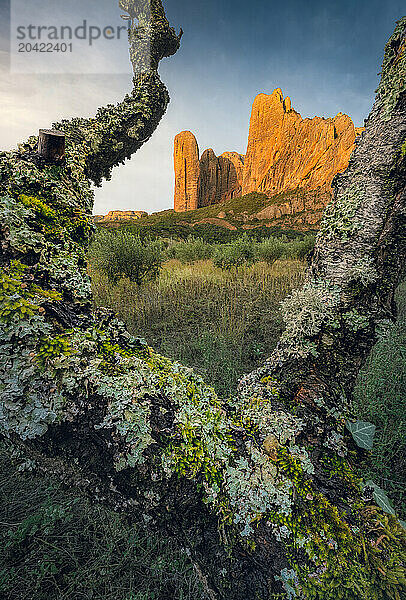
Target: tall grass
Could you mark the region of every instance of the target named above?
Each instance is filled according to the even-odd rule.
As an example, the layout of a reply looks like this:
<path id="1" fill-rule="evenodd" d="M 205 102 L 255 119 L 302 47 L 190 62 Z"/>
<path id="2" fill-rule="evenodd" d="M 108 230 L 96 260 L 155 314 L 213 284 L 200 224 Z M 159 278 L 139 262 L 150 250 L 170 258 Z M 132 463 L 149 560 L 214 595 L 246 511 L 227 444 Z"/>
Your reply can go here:
<path id="1" fill-rule="evenodd" d="M 360 417 L 375 424 L 377 428 L 375 442 L 371 454 L 370 476 L 376 483 L 389 492 L 396 505 L 406 520 L 406 281 L 397 290 L 396 299 L 398 307 L 398 319 L 375 346 L 365 366 L 359 376 L 355 392 L 355 408 Z"/>
<path id="2" fill-rule="evenodd" d="M 21 473 L 10 459 L 10 453 L 0 444 L 0 600 L 168 600 L 203 600 L 197 578 L 186 556 L 178 549 L 173 540 L 153 535 L 139 524 L 132 525 L 122 516 L 90 502 L 73 492 L 62 489 L 58 483 L 27 473 Z"/>
<path id="3" fill-rule="evenodd" d="M 302 284 L 304 268 L 303 262 L 290 260 L 280 261 L 271 266 L 260 262 L 229 272 L 218 268 L 209 260 L 184 264 L 177 260 L 171 260 L 165 264 L 157 281 L 144 284 L 141 289 L 127 279 L 123 279 L 115 286 L 111 286 L 101 272 L 92 271 L 94 297 L 97 304 L 110 307 L 124 320 L 132 333 L 146 338 L 149 344 L 161 353 L 196 369 L 223 397 L 233 393 L 238 379 L 242 374 L 255 368 L 270 354 L 282 330 L 282 326 L 279 303 L 292 289 Z"/>

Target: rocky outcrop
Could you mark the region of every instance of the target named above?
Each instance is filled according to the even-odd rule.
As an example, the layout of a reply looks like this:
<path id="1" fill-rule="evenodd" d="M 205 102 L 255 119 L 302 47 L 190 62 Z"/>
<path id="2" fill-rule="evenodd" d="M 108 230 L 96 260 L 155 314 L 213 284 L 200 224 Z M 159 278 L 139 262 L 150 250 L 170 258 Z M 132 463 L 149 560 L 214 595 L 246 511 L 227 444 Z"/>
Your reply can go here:
<path id="1" fill-rule="evenodd" d="M 199 148 L 195 137 L 190 131 L 184 131 L 177 135 L 175 139 L 174 159 L 175 175 L 175 192 L 174 207 L 177 212 L 181 212 L 219 203 L 242 194 L 242 189 L 244 162 L 244 157 L 236 152 L 226 152 L 217 157 L 212 149 L 205 150 L 199 160 Z"/>
<path id="2" fill-rule="evenodd" d="M 357 137 L 364 129 L 355 127 L 349 116 L 340 113 L 334 118 L 315 117 L 303 119 L 299 113 L 292 109 L 290 97 L 284 98 L 281 89 L 276 89 L 271 95 L 259 94 L 254 101 L 251 116 L 247 151 L 245 156 L 232 152 L 225 152 L 218 158 L 212 149 L 204 151 L 199 161 L 199 149 L 195 136 L 190 132 L 183 132 L 175 138 L 175 210 L 179 212 L 223 202 L 232 198 L 254 192 L 262 192 L 271 197 L 285 191 L 329 189 L 333 178 L 336 174 L 346 169 Z M 328 191 L 323 197 L 330 198 Z"/>
<path id="3" fill-rule="evenodd" d="M 212 149 L 208 149 L 203 153 L 199 163 L 200 172 L 199 191 L 199 206 L 208 206 L 225 201 L 241 194 L 243 177 L 244 159 L 241 155 L 235 152 L 225 152 L 221 156 L 217 157 Z"/>
<path id="4" fill-rule="evenodd" d="M 242 187 L 244 168 L 244 156 L 235 152 L 224 152 L 218 159 L 222 176 L 221 177 L 222 186 L 221 191 L 221 201 L 229 200 L 242 194 Z"/>
<path id="5" fill-rule="evenodd" d="M 284 191 L 298 188 L 312 190 L 325 185 L 330 185 L 333 177 L 347 167 L 357 134 L 352 121 L 347 115 L 340 113 L 335 117 L 329 119 L 318 117 L 302 119 L 301 115 L 291 108 L 291 102 L 288 97 L 284 99 L 281 89 L 277 89 L 270 95 L 260 94 L 255 99 L 252 110 L 242 192 L 244 195 L 253 191 L 261 191 L 270 196 Z"/>
<path id="6" fill-rule="evenodd" d="M 195 136 L 189 131 L 184 131 L 177 135 L 175 139 L 174 150 L 175 188 L 175 210 L 179 212 L 196 209 L 199 205 L 199 178 L 200 174 L 199 165 L 199 148 Z"/>
<path id="7" fill-rule="evenodd" d="M 148 215 L 148 213 L 144 211 L 110 211 L 107 215 L 103 216 L 104 215 L 94 215 L 93 219 L 95 223 L 106 222 L 114 222 L 126 220 L 137 220 L 143 217 Z"/>

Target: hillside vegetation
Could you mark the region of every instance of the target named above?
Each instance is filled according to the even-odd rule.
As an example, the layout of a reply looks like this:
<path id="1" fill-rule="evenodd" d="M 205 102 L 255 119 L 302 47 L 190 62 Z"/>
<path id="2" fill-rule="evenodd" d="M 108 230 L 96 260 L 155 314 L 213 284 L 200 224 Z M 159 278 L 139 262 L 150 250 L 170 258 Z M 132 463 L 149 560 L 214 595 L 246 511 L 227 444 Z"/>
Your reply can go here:
<path id="1" fill-rule="evenodd" d="M 186 238 L 192 234 L 210 241 L 226 242 L 234 239 L 244 233 L 257 238 L 279 235 L 295 237 L 306 231 L 312 231 L 316 229 L 319 218 L 318 210 L 312 225 L 305 222 L 300 223 L 301 213 L 295 213 L 296 224 L 289 215 L 274 218 L 261 214 L 264 209 L 288 204 L 302 198 L 321 198 L 325 203 L 328 198 L 328 192 L 321 190 L 314 192 L 307 192 L 298 190 L 279 194 L 269 198 L 264 194 L 255 192 L 220 204 L 204 207 L 184 212 L 176 212 L 172 209 L 159 212 L 134 220 L 103 222 L 99 227 L 115 228 L 120 227 L 128 228 L 141 235 Z M 310 211 L 302 214 L 304 222 L 309 217 Z"/>

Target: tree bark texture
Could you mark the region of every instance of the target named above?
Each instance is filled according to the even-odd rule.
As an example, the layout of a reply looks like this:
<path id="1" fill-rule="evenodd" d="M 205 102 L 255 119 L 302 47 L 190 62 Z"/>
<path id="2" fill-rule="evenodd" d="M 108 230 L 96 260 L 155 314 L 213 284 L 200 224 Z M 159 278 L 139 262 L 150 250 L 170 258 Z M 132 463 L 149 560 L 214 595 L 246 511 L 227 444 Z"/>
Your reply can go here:
<path id="1" fill-rule="evenodd" d="M 103 502 L 177 538 L 198 568 L 209 598 L 223 600 L 307 599 L 381 600 L 405 598 L 406 533 L 374 484 L 363 482 L 362 470 L 370 435 L 363 443 L 351 404 L 354 381 L 378 334 L 394 316 L 393 293 L 405 268 L 406 166 L 406 17 L 400 20 L 385 50 L 382 78 L 376 101 L 346 172 L 334 180 L 334 197 L 326 211 L 305 285 L 284 302 L 286 329 L 276 350 L 262 368 L 242 379 L 236 397 L 224 401 L 192 371 L 161 356 L 129 333 L 109 310 L 91 310 L 90 282 L 86 272 L 86 250 L 93 230 L 88 220 L 93 197 L 89 183 L 108 178 L 113 167 L 132 154 L 155 129 L 168 103 L 168 94 L 157 73 L 159 59 L 176 51 L 180 39 L 168 25 L 161 3 L 154 0 L 147 20 L 144 3 L 128 1 L 121 7 L 143 23 L 141 45 L 150 44 L 153 51 L 148 65 L 140 59 L 139 38 L 130 32 L 131 58 L 140 67 L 132 94 L 116 107 L 101 108 L 94 119 L 76 119 L 55 125 L 67 135 L 66 164 L 61 166 L 37 164 L 31 155 L 32 141 L 18 152 L 0 155 L 0 232 L 2 273 L 0 277 L 0 435 L 28 456 L 31 466 L 89 494 L 97 502 Z"/>
<path id="2" fill-rule="evenodd" d="M 65 154 L 65 137 L 63 133 L 56 130 L 50 130 L 40 129 L 38 143 L 38 154 L 46 160 L 56 163 L 63 161 Z"/>

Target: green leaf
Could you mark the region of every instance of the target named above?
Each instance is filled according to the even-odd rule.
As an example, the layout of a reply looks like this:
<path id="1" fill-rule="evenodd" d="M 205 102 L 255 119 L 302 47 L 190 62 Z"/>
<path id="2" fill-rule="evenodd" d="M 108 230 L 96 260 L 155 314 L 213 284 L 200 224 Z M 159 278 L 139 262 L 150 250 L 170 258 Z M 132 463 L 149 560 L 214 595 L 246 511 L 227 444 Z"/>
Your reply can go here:
<path id="1" fill-rule="evenodd" d="M 384 491 L 371 480 L 366 482 L 365 486 L 368 487 L 373 488 L 373 494 L 375 501 L 380 508 L 388 514 L 395 515 L 395 511 L 391 504 L 390 500 Z"/>
<path id="2" fill-rule="evenodd" d="M 399 522 L 404 529 L 406 530 L 406 522 L 402 520 L 399 520 Z"/>
<path id="3" fill-rule="evenodd" d="M 359 421 L 353 422 L 347 422 L 346 426 L 352 435 L 354 440 L 359 447 L 368 450 L 372 450 L 376 426 L 368 422 L 357 420 Z"/>

